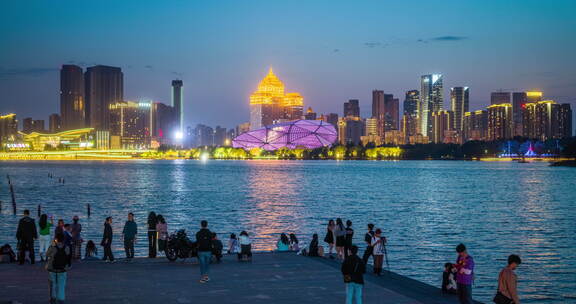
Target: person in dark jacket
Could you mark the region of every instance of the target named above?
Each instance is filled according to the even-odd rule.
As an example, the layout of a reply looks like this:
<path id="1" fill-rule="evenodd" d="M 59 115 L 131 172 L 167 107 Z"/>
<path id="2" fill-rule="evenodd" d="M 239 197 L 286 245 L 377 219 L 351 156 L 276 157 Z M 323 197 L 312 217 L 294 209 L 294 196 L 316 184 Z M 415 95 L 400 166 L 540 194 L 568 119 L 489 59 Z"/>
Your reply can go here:
<path id="1" fill-rule="evenodd" d="M 219 240 L 216 233 L 213 232 L 212 235 L 212 255 L 216 258 L 216 262 L 219 263 L 221 262 L 221 259 L 223 255 L 222 253 L 223 251 L 223 245 L 222 241 Z"/>
<path id="2" fill-rule="evenodd" d="M 201 220 L 201 228 L 196 234 L 196 239 L 198 251 L 198 259 L 200 264 L 200 268 L 201 276 L 200 283 L 205 283 L 209 281 L 209 265 L 212 253 L 212 232 L 208 228 L 208 222 L 205 220 Z"/>
<path id="3" fill-rule="evenodd" d="M 353 235 L 354 235 L 354 231 L 352 228 L 352 221 L 348 220 L 347 220 L 346 224 L 345 233 L 345 238 L 344 253 L 345 259 L 350 253 L 350 249 L 352 245 Z"/>
<path id="4" fill-rule="evenodd" d="M 113 232 L 111 224 L 112 224 L 112 217 L 107 217 L 104 224 L 104 230 L 103 237 L 101 242 L 101 246 L 103 246 L 104 251 L 104 255 L 103 260 L 106 261 L 114 262 L 114 257 L 112 253 L 111 246 L 113 238 Z"/>
<path id="5" fill-rule="evenodd" d="M 148 232 L 149 254 L 148 258 L 155 258 L 157 254 L 157 235 L 156 226 L 158 222 L 157 216 L 155 212 L 154 213 L 153 211 L 149 213 L 148 220 Z"/>
<path id="6" fill-rule="evenodd" d="M 58 234 L 52 246 L 47 250 L 47 258 L 46 269 L 49 273 L 50 295 L 50 303 L 62 303 L 65 299 L 65 291 L 67 276 L 67 270 L 71 265 L 71 260 L 72 256 L 70 247 L 66 246 L 64 243 L 64 234 Z"/>
<path id="7" fill-rule="evenodd" d="M 130 259 L 134 258 L 134 246 L 136 238 L 137 232 L 137 225 L 134 220 L 134 216 L 132 212 L 128 214 L 128 219 L 125 223 L 123 230 L 124 246 L 126 254 L 126 259 Z"/>
<path id="8" fill-rule="evenodd" d="M 350 255 L 346 257 L 341 267 L 341 271 L 344 277 L 344 281 L 346 285 L 346 304 L 352 304 L 354 299 L 355 299 L 356 304 L 362 304 L 362 291 L 364 283 L 363 276 L 365 272 L 365 265 L 362 259 L 357 256 L 358 247 L 354 245 L 350 247 Z"/>
<path id="9" fill-rule="evenodd" d="M 323 257 L 324 254 L 323 247 L 319 246 L 318 234 L 313 234 L 313 236 L 308 249 L 308 256 L 315 257 Z"/>
<path id="10" fill-rule="evenodd" d="M 375 225 L 371 223 L 367 225 L 368 229 L 367 233 L 365 235 L 364 240 L 366 244 L 366 248 L 363 256 L 363 260 L 365 264 L 367 264 L 369 259 L 373 254 L 373 248 L 371 244 L 372 240 L 372 237 L 374 237 L 374 233 L 373 229 Z"/>
<path id="11" fill-rule="evenodd" d="M 29 210 L 24 210 L 23 215 L 19 222 L 16 235 L 18 242 L 19 260 L 19 264 L 23 265 L 25 261 L 25 252 L 28 251 L 31 264 L 35 264 L 34 245 L 34 240 L 38 238 L 38 235 L 34 219 L 30 218 L 30 214 Z"/>

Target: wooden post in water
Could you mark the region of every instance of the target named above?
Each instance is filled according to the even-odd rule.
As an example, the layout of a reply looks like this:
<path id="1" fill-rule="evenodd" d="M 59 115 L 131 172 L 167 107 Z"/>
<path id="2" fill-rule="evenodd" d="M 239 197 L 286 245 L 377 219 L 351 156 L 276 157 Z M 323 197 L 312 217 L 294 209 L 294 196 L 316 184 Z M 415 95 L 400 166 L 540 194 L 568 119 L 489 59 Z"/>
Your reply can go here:
<path id="1" fill-rule="evenodd" d="M 2 211 L 2 202 L 0 199 L 0 215 Z"/>
<path id="2" fill-rule="evenodd" d="M 15 197 L 13 186 L 14 185 L 10 184 L 10 188 L 12 203 L 13 210 L 13 214 L 16 215 L 16 209 L 17 209 Z"/>
<path id="3" fill-rule="evenodd" d="M 87 203 L 87 215 L 89 218 L 91 214 L 91 210 L 90 205 L 91 204 Z"/>
<path id="4" fill-rule="evenodd" d="M 38 218 L 40 218 L 41 214 L 41 204 L 38 204 L 37 215 L 38 213 Z"/>

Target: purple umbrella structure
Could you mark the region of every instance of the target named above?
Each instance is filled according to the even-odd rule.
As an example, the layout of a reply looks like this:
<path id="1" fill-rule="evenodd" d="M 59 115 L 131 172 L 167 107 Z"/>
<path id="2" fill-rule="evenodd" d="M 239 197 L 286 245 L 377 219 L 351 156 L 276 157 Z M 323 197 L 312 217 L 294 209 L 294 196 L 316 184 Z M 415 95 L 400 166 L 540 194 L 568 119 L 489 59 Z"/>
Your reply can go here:
<path id="1" fill-rule="evenodd" d="M 311 149 L 329 146 L 337 140 L 337 133 L 335 128 L 332 124 L 319 120 L 296 120 L 294 121 L 286 122 L 270 125 L 263 128 L 250 131 L 242 134 L 233 139 L 232 145 L 236 148 L 242 148 L 248 150 L 255 148 L 261 148 L 269 151 L 284 148 L 294 149 L 299 148 Z"/>

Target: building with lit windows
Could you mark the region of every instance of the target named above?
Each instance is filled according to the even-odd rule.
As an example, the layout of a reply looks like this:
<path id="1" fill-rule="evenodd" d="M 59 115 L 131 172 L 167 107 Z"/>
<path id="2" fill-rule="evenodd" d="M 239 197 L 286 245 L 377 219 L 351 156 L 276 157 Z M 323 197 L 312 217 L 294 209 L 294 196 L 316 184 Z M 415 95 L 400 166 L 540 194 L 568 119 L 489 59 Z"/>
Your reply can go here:
<path id="1" fill-rule="evenodd" d="M 85 81 L 83 71 L 81 67 L 74 65 L 63 65 L 60 71 L 60 105 L 61 127 L 64 130 L 70 130 L 82 128 L 86 127 L 86 115 L 85 92 Z"/>
<path id="2" fill-rule="evenodd" d="M 86 116 L 87 126 L 100 130 L 108 131 L 110 128 L 110 105 L 123 101 L 123 75 L 121 68 L 101 65 L 88 67 L 84 75 L 85 85 Z"/>
<path id="3" fill-rule="evenodd" d="M 174 113 L 175 134 L 170 134 L 171 136 L 173 135 L 176 137 L 181 137 L 184 131 L 183 110 L 183 80 L 172 80 L 172 106 Z"/>
<path id="4" fill-rule="evenodd" d="M 511 139 L 513 136 L 512 106 L 511 103 L 505 103 L 501 104 L 496 104 L 488 106 L 487 110 L 488 114 L 488 130 L 487 139 L 492 140 Z"/>
<path id="5" fill-rule="evenodd" d="M 55 113 L 49 116 L 49 126 L 48 130 L 52 133 L 60 132 L 62 128 L 61 127 L 61 116 Z"/>
<path id="6" fill-rule="evenodd" d="M 454 87 L 450 89 L 451 109 L 454 114 L 454 124 L 453 126 L 454 130 L 461 133 L 462 132 L 463 124 L 464 114 L 469 111 L 469 87 Z"/>
<path id="7" fill-rule="evenodd" d="M 377 134 L 380 138 L 384 139 L 385 127 L 385 106 L 384 91 L 380 90 L 372 90 L 372 119 L 375 119 L 377 123 Z"/>
<path id="8" fill-rule="evenodd" d="M 359 100 L 355 99 L 350 99 L 349 101 L 344 103 L 343 106 L 343 116 L 346 117 L 360 117 L 360 113 Z"/>
<path id="9" fill-rule="evenodd" d="M 313 111 L 312 107 L 308 107 L 308 108 L 305 115 L 304 114 L 304 119 L 309 120 L 316 120 L 317 118 L 317 113 Z"/>
<path id="10" fill-rule="evenodd" d="M 152 102 L 142 102 L 122 101 L 109 105 L 110 121 L 110 130 L 111 142 L 115 143 L 112 148 L 134 149 L 149 148 L 151 143 L 153 114 L 151 110 Z M 117 147 L 118 142 L 117 138 L 121 147 Z"/>
<path id="11" fill-rule="evenodd" d="M 16 119 L 16 114 L 0 115 L 0 148 L 4 148 L 6 144 L 14 142 L 18 133 L 18 122 Z"/>
<path id="12" fill-rule="evenodd" d="M 384 94 L 384 111 L 385 117 L 384 126 L 385 132 L 396 130 L 399 130 L 399 99 L 395 98 L 393 94 Z"/>
<path id="13" fill-rule="evenodd" d="M 47 149 L 72 150 L 84 150 L 97 148 L 96 141 L 96 131 L 92 128 L 82 128 L 80 129 L 63 131 L 55 133 L 51 133 L 31 132 L 32 133 L 19 132 L 22 137 L 23 142 L 32 150 L 39 151 L 43 151 Z"/>
<path id="14" fill-rule="evenodd" d="M 441 74 L 421 75 L 421 81 L 420 100 L 418 104 L 418 127 L 417 132 L 426 137 L 431 137 L 432 125 L 431 116 L 432 112 L 436 112 L 443 109 L 443 78 Z"/>
<path id="15" fill-rule="evenodd" d="M 571 136 L 572 132 L 571 128 L 572 112 L 569 104 L 563 104 L 561 105 L 552 100 L 543 100 L 545 101 L 530 102 L 526 103 L 523 112 L 523 126 L 524 136 L 533 139 L 543 140 L 552 139 L 557 139 Z"/>
<path id="16" fill-rule="evenodd" d="M 513 117 L 514 131 L 514 136 L 523 136 L 523 128 L 522 124 L 523 118 L 523 110 L 527 101 L 527 96 L 526 92 L 512 92 Z"/>
<path id="17" fill-rule="evenodd" d="M 526 94 L 527 101 L 525 102 L 530 102 L 530 103 L 542 101 L 543 93 L 544 92 L 538 91 L 527 91 Z"/>
<path id="18" fill-rule="evenodd" d="M 446 142 L 444 137 L 449 137 L 453 135 L 450 132 L 454 131 L 453 124 L 454 126 L 454 112 L 445 110 L 441 110 L 443 111 L 432 112 L 432 136 L 431 140 L 435 143 L 442 143 Z"/>
<path id="19" fill-rule="evenodd" d="M 271 67 L 268 73 L 259 84 L 256 91 L 250 97 L 250 126 L 251 130 L 257 129 L 271 124 L 276 121 L 283 120 L 290 120 L 301 119 L 303 112 L 303 97 L 298 93 L 289 93 L 285 94 L 284 85 L 273 72 Z"/>
<path id="20" fill-rule="evenodd" d="M 491 105 L 509 103 L 511 103 L 510 97 L 511 98 L 510 92 L 505 92 L 499 91 L 497 92 L 492 92 L 491 95 Z"/>
<path id="21" fill-rule="evenodd" d="M 560 105 L 559 121 L 558 122 L 560 133 L 562 138 L 571 137 L 573 133 L 573 125 L 572 120 L 573 116 L 572 112 L 571 105 L 567 103 L 565 103 Z"/>
<path id="22" fill-rule="evenodd" d="M 475 140 L 478 141 L 486 140 L 487 136 L 488 128 L 488 112 L 484 110 L 480 110 L 472 112 L 467 112 L 464 114 L 463 125 L 463 142 Z"/>

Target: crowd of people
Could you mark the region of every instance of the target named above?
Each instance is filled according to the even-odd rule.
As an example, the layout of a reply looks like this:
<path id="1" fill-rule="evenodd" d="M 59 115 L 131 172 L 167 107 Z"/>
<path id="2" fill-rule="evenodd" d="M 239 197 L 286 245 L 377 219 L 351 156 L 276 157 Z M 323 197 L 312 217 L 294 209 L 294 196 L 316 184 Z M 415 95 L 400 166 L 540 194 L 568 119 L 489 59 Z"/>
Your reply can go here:
<path id="1" fill-rule="evenodd" d="M 78 216 L 73 216 L 71 224 L 59 219 L 55 227 L 53 217 L 41 213 L 37 227 L 29 211 L 25 209 L 19 222 L 16 235 L 18 243 L 18 255 L 16 255 L 8 243 L 0 248 L 0 262 L 17 262 L 22 265 L 27 261 L 35 264 L 35 249 L 34 242 L 38 239 L 40 260 L 46 262 L 45 267 L 49 274 L 51 304 L 65 301 L 66 274 L 72 265 L 73 260 L 81 260 L 82 228 Z M 362 258 L 358 256 L 359 248 L 353 244 L 354 231 L 350 219 L 345 222 L 340 218 L 328 221 L 324 240 L 328 248 L 327 258 L 341 260 L 341 270 L 346 287 L 346 303 L 362 303 L 363 278 L 370 258 L 372 256 L 373 273 L 377 276 L 382 275 L 383 262 L 387 260 L 386 239 L 381 228 L 375 228 L 375 224 L 368 224 L 364 238 L 365 248 Z M 445 263 L 441 287 L 442 292 L 457 294 L 461 304 L 472 304 L 472 286 L 474 279 L 474 260 L 463 243 L 456 247 L 457 256 L 456 263 Z M 209 281 L 210 262 L 220 263 L 223 256 L 224 247 L 216 233 L 209 230 L 207 221 L 202 220 L 198 231 L 195 235 L 198 262 L 200 266 L 200 283 L 205 283 Z M 514 271 L 522 262 L 518 255 L 509 255 L 508 265 L 502 269 L 499 275 L 497 292 L 493 302 L 499 304 L 520 303 L 517 291 L 517 277 Z M 148 257 L 155 258 L 159 252 L 166 252 L 169 239 L 167 222 L 162 215 L 150 212 L 147 219 Z M 277 251 L 282 252 L 291 251 L 311 257 L 325 257 L 324 246 L 320 245 L 318 234 L 313 234 L 309 245 L 302 248 L 297 236 L 293 233 L 281 233 L 276 244 Z M 103 258 L 98 258 L 98 249 L 92 239 L 86 242 L 84 256 L 85 260 L 102 260 L 108 262 L 115 262 L 112 250 L 114 235 L 112 224 L 112 217 L 107 217 L 104 223 L 103 236 L 100 244 L 103 249 Z M 238 237 L 233 233 L 229 236 L 226 253 L 237 255 L 239 261 L 252 261 L 252 242 L 247 231 L 242 231 Z M 138 233 L 138 227 L 133 213 L 128 213 L 121 235 L 127 261 L 131 261 L 135 256 L 134 249 Z M 54 227 L 54 234 L 50 233 Z"/>

